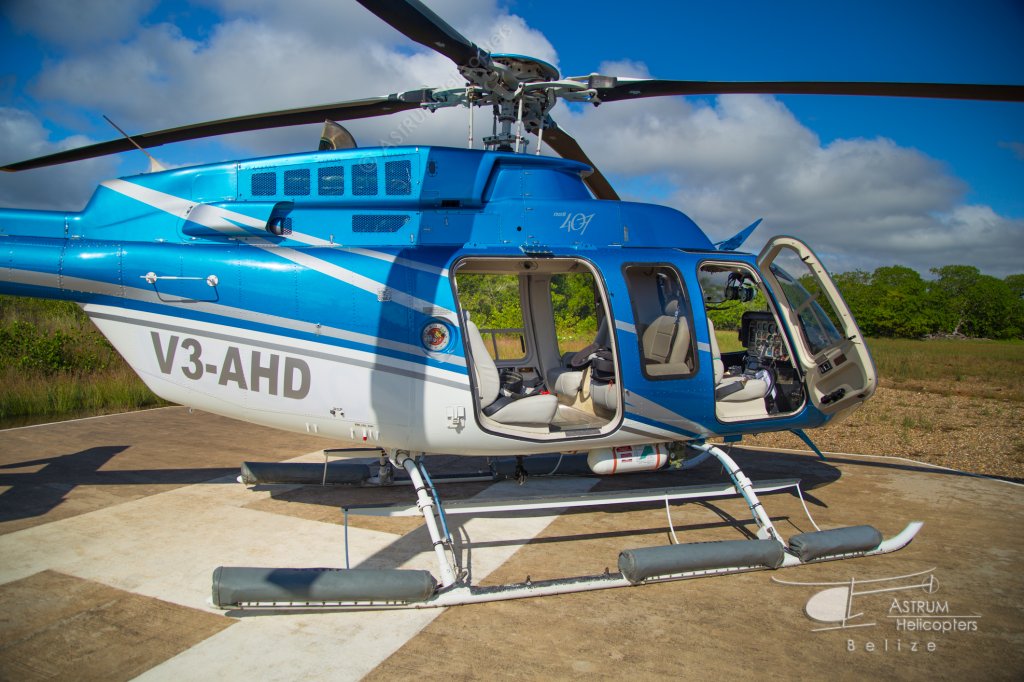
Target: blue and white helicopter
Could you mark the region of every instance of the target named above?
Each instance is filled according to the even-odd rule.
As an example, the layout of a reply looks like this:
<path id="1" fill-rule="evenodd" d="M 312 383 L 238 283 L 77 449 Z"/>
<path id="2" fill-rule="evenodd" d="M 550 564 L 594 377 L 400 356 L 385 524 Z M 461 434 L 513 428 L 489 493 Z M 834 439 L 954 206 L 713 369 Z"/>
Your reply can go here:
<path id="1" fill-rule="evenodd" d="M 619 78 L 597 74 L 563 79 L 552 65 L 527 56 L 489 53 L 462 36 L 418 0 L 359 0 L 361 4 L 408 37 L 452 59 L 467 82 L 462 88 L 432 89 L 203 123 L 105 142 L 3 167 L 17 171 L 207 136 L 327 121 L 320 151 L 152 172 L 103 182 L 81 213 L 0 209 L 0 294 L 75 300 L 153 391 L 167 400 L 232 418 L 377 448 L 387 457 L 373 482 L 386 483 L 393 465 L 410 476 L 438 558 L 440 581 L 427 571 L 217 569 L 214 600 L 220 606 L 313 603 L 338 607 L 436 606 L 678 579 L 888 552 L 905 546 L 921 526 L 916 522 L 888 541 L 867 525 L 783 539 L 757 500 L 755 486 L 710 438 L 738 439 L 748 433 L 816 428 L 849 412 L 873 395 L 877 380 L 870 352 L 848 308 L 811 249 L 795 238 L 774 237 L 757 256 L 735 251 L 758 223 L 715 245 L 688 216 L 666 207 L 622 201 L 580 147 L 548 114 L 558 100 L 597 104 L 657 96 L 734 93 L 825 94 L 1023 100 L 1019 86 L 835 82 L 741 83 Z M 721 461 L 759 528 L 758 539 L 623 551 L 618 574 L 491 588 L 469 586 L 421 454 L 499 455 L 586 452 L 589 468 L 599 474 L 660 468 L 689 450 L 685 468 L 710 457 Z M 453 106 L 492 107 L 495 125 L 482 150 L 429 147 L 358 148 L 337 121 Z M 592 291 L 600 325 L 591 345 L 576 353 L 562 347 L 553 282 L 580 277 Z M 513 327 L 479 328 L 460 289 L 511 285 L 517 293 Z M 721 353 L 707 310 L 728 300 L 764 302 L 743 315 L 740 352 Z M 528 132 L 564 158 L 525 154 Z"/>

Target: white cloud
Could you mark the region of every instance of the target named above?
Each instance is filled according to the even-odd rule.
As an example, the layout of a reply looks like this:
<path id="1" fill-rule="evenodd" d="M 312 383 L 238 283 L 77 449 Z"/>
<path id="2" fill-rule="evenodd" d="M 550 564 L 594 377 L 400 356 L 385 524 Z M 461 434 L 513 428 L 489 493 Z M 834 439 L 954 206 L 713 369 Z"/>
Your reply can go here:
<path id="1" fill-rule="evenodd" d="M 575 136 L 605 173 L 624 180 L 629 188 L 653 187 L 651 194 L 631 197 L 670 204 L 691 216 L 715 241 L 728 237 L 760 216 L 766 220 L 744 248 L 757 250 L 771 234 L 789 234 L 805 239 L 834 271 L 901 263 L 925 272 L 932 266 L 955 263 L 971 263 L 994 275 L 1020 271 L 1020 254 L 1024 252 L 1024 221 L 1003 218 L 986 206 L 963 205 L 967 187 L 940 162 L 914 149 L 903 147 L 888 139 L 839 139 L 826 145 L 779 101 L 769 96 L 733 95 L 716 98 L 713 104 L 675 99 L 649 99 L 609 104 L 576 112 L 560 106 L 556 119 Z M 615 74 L 614 65 L 602 65 L 602 73 Z M 625 65 L 634 72 L 645 73 L 641 65 Z"/>
<path id="2" fill-rule="evenodd" d="M 806 239 L 835 270 L 902 263 L 921 268 L 967 261 L 995 274 L 1021 270 L 1012 257 L 1024 252 L 1022 221 L 1005 219 L 985 206 L 964 206 L 965 186 L 941 162 L 887 139 L 842 139 L 825 144 L 781 102 L 773 97 L 732 95 L 709 100 L 655 98 L 572 109 L 560 104 L 554 113 L 561 126 L 576 137 L 601 169 L 626 188 L 656 188 L 637 198 L 667 203 L 687 212 L 715 239 L 727 237 L 759 216 L 766 221 L 746 248 L 757 248 L 768 234 L 789 233 Z M 96 34 L 120 39 L 44 66 L 30 91 L 40 102 L 107 114 L 132 133 L 218 118 L 379 95 L 421 87 L 462 85 L 450 61 L 411 42 L 356 3 L 322 3 L 318 0 L 202 0 L 222 18 L 197 40 L 169 24 L 142 26 L 129 35 L 115 25 L 91 29 Z M 533 55 L 557 65 L 558 55 L 545 36 L 492 0 L 441 0 L 430 5 L 459 31 L 487 49 Z M 346 123 L 362 146 L 411 143 L 465 146 L 467 112 L 463 108 L 429 113 L 419 111 Z M 222 137 L 229 152 L 247 156 L 313 149 L 318 138 L 318 125 Z M 55 146 L 37 120 L 7 116 L 1 139 L 34 140 L 35 148 L 6 146 L 12 160 L 44 153 Z M 0 179 L 0 200 L 42 202 L 54 192 L 27 180 Z M 622 61 L 600 64 L 599 73 L 629 77 L 650 76 L 644 63 Z M 59 170 L 80 183 L 99 162 Z M 476 112 L 477 139 L 490 128 L 488 112 Z M 149 0 L 139 0 L 124 15 L 144 16 Z"/>
<path id="3" fill-rule="evenodd" d="M 116 164 L 112 159 L 95 159 L 79 163 L 15 173 L 4 173 L 0 187 L 0 206 L 60 210 L 81 210 L 95 189 L 98 178 L 110 177 Z M 0 140 L 4 141 L 0 155 L 0 163 L 7 163 L 40 156 L 92 143 L 90 139 L 80 136 L 73 136 L 57 142 L 51 140 L 48 133 L 37 118 L 30 113 L 17 109 L 0 107 Z"/>
<path id="4" fill-rule="evenodd" d="M 213 28 L 208 39 L 201 42 L 188 38 L 175 26 L 164 24 L 143 28 L 129 41 L 78 55 L 44 68 L 31 90 L 41 100 L 66 102 L 92 111 L 105 112 L 129 131 L 150 131 L 204 120 L 389 94 L 429 85 L 455 87 L 464 82 L 447 58 L 424 48 L 411 49 L 411 42 L 356 4 L 336 3 L 324 11 L 318 3 L 306 2 L 285 6 L 275 2 L 249 3 L 221 0 L 218 4 L 230 17 Z M 495 9 L 490 16 L 467 10 L 472 4 L 464 1 L 456 15 L 470 18 L 458 27 L 479 44 L 493 50 L 533 54 L 553 62 L 558 58 L 548 41 L 519 17 Z M 463 145 L 466 111 L 415 116 L 416 140 L 408 139 L 409 114 L 351 124 L 353 131 L 371 144 L 397 137 L 409 142 Z M 314 127 L 226 137 L 224 143 L 249 153 L 268 153 L 307 148 L 319 138 Z M 368 22 L 379 28 L 359 36 Z"/>

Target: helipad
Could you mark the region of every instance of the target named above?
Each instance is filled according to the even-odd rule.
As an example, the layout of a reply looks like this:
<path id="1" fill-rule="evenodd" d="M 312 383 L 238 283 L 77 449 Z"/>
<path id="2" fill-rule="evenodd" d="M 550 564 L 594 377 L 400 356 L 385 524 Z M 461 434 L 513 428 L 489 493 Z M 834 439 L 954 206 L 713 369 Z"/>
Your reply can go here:
<path id="1" fill-rule="evenodd" d="M 913 519 L 926 524 L 913 544 L 895 554 L 774 571 L 447 609 L 344 613 L 225 613 L 209 606 L 211 573 L 217 565 L 344 566 L 343 503 L 410 501 L 411 490 L 266 486 L 253 490 L 235 482 L 241 460 L 322 460 L 321 449 L 338 445 L 174 408 L 0 431 L 0 679 L 160 679 L 566 679 L 584 675 L 597 678 L 857 677 L 1020 679 L 1024 671 L 1023 491 L 1019 484 L 975 477 L 902 460 L 835 454 L 826 463 L 805 454 L 734 449 L 733 454 L 753 480 L 799 477 L 805 481 L 810 512 L 822 529 L 869 522 L 890 536 Z M 489 585 L 614 571 L 620 549 L 668 544 L 669 519 L 683 541 L 738 539 L 753 525 L 742 502 L 732 499 L 666 506 L 657 504 L 483 517 L 466 521 L 457 529 L 475 582 Z M 353 566 L 432 568 L 433 557 L 423 528 L 408 519 L 349 519 L 349 560 Z M 691 472 L 598 479 L 530 479 L 523 488 L 535 494 L 721 481 L 719 468 L 709 463 Z M 850 611 L 829 622 L 808 618 L 804 606 L 829 586 L 783 584 L 773 581 L 853 584 Z M 812 529 L 797 496 L 781 493 L 763 499 L 774 523 L 786 536 Z M 441 491 L 446 498 L 504 495 L 514 482 L 464 484 Z M 481 467 L 482 460 L 438 461 L 436 470 Z M 860 594 L 865 585 L 888 587 L 891 591 Z"/>

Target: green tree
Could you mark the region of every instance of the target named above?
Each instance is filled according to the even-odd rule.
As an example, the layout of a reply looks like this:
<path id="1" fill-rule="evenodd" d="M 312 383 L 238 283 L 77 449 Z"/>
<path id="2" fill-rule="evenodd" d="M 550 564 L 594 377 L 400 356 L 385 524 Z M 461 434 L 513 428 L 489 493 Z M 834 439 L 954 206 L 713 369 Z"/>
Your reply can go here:
<path id="1" fill-rule="evenodd" d="M 871 298 L 872 293 L 870 289 L 871 275 L 862 269 L 834 275 L 833 280 L 858 323 L 863 328 L 864 320 L 868 317 L 872 305 Z"/>
<path id="2" fill-rule="evenodd" d="M 927 285 L 918 272 L 906 266 L 884 266 L 873 271 L 865 302 L 867 313 L 863 331 L 868 335 L 901 338 L 919 338 L 935 328 L 934 312 L 928 294 Z"/>
<path id="3" fill-rule="evenodd" d="M 767 302 L 762 293 L 758 290 L 752 300 L 748 302 L 734 301 L 726 301 L 708 308 L 708 316 L 712 321 L 716 330 L 740 330 L 742 315 L 749 310 L 762 311 L 767 309 Z"/>
<path id="4" fill-rule="evenodd" d="M 938 277 L 930 286 L 930 293 L 939 313 L 940 330 L 955 334 L 968 333 L 964 328 L 971 306 L 971 290 L 982 275 L 975 266 L 957 265 L 948 265 L 929 270 Z"/>
<path id="5" fill-rule="evenodd" d="M 1021 331 L 1017 314 L 1020 302 L 1006 282 L 995 277 L 981 274 L 968 289 L 966 294 L 969 302 L 969 309 L 964 319 L 962 332 L 969 336 L 1002 339 L 1020 337 Z"/>
<path id="6" fill-rule="evenodd" d="M 1024 299 L 1024 274 L 1014 274 L 1008 276 L 1003 280 L 1010 289 L 1012 294 L 1019 299 Z"/>
<path id="7" fill-rule="evenodd" d="M 551 282 L 552 307 L 557 329 L 566 331 L 576 335 L 594 335 L 597 329 L 597 316 L 595 300 L 595 288 L 593 276 L 589 273 L 566 273 L 553 275 Z"/>

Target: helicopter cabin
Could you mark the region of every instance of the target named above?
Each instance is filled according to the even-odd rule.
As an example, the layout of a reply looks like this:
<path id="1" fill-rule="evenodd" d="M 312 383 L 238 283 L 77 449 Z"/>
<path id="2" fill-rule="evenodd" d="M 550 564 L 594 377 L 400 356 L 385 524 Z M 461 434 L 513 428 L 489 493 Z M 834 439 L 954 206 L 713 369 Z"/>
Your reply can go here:
<path id="1" fill-rule="evenodd" d="M 602 435 L 621 428 L 625 414 L 672 426 L 702 437 L 755 430 L 760 422 L 767 431 L 806 417 L 808 405 L 825 415 L 858 403 L 874 386 L 874 369 L 862 343 L 841 330 L 851 322 L 840 313 L 815 270 L 805 260 L 798 241 L 782 237 L 770 262 L 735 253 L 650 250 L 600 250 L 585 257 L 469 256 L 456 262 L 453 272 L 479 426 L 486 431 L 533 440 L 561 440 Z M 715 318 L 738 327 L 737 332 L 716 330 Z"/>

